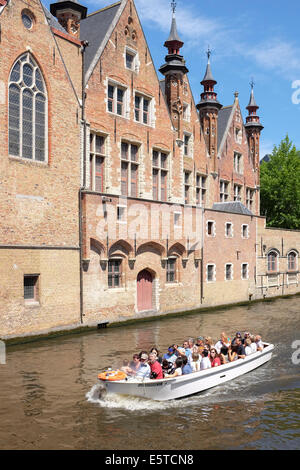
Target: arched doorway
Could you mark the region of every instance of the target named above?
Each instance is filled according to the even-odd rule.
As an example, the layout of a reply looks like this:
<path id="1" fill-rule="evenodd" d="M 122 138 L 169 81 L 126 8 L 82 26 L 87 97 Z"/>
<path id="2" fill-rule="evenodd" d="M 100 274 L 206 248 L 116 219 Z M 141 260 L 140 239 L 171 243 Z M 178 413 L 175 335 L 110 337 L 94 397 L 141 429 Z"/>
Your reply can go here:
<path id="1" fill-rule="evenodd" d="M 152 305 L 153 281 L 153 277 L 151 273 L 146 269 L 144 269 L 138 274 L 137 279 L 137 310 L 140 311 L 148 310 L 152 310 L 153 306 Z"/>

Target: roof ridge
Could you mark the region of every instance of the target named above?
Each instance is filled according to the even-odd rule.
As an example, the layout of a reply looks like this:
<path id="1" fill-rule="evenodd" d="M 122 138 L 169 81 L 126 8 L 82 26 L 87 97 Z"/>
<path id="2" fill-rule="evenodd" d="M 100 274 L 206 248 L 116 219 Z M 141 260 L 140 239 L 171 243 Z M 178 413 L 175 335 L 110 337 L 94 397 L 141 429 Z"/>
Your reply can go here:
<path id="1" fill-rule="evenodd" d="M 111 8 L 117 5 L 121 4 L 121 0 L 117 2 L 115 2 L 115 3 L 102 8 L 103 9 L 100 9 L 87 15 L 87 17 L 89 17 L 101 12 L 102 12 Z"/>

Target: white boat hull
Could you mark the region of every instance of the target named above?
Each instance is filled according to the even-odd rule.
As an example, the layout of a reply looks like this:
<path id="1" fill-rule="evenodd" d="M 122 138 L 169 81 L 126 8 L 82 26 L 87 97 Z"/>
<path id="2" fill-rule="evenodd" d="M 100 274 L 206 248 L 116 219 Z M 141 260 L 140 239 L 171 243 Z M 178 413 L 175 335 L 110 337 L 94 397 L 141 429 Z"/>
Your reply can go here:
<path id="1" fill-rule="evenodd" d="M 240 359 L 223 365 L 205 370 L 184 375 L 174 378 L 168 378 L 157 380 L 147 379 L 143 381 L 134 379 L 123 380 L 119 381 L 104 381 L 107 393 L 113 393 L 146 398 L 158 401 L 163 401 L 180 398 L 195 394 L 226 382 L 251 371 L 262 365 L 271 359 L 274 345 L 265 343 L 265 347 L 263 351 L 254 353 L 248 356 L 244 359 Z"/>

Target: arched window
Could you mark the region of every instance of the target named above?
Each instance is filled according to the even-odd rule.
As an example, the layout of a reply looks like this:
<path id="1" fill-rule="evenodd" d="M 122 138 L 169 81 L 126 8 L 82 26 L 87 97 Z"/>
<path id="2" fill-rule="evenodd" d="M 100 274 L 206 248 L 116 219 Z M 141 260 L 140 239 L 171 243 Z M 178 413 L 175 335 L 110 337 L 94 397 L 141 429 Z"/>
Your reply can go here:
<path id="1" fill-rule="evenodd" d="M 267 256 L 268 262 L 268 271 L 277 271 L 278 267 L 278 254 L 277 252 L 273 250 L 274 251 L 270 251 Z"/>
<path id="2" fill-rule="evenodd" d="M 29 53 L 24 53 L 15 63 L 10 74 L 9 85 L 9 154 L 12 155 L 38 161 L 46 161 L 47 147 L 47 97 L 45 84 L 41 73 L 37 65 Z"/>
<path id="3" fill-rule="evenodd" d="M 291 250 L 288 254 L 288 271 L 295 271 L 297 268 L 297 256 L 296 252 L 292 251 Z"/>

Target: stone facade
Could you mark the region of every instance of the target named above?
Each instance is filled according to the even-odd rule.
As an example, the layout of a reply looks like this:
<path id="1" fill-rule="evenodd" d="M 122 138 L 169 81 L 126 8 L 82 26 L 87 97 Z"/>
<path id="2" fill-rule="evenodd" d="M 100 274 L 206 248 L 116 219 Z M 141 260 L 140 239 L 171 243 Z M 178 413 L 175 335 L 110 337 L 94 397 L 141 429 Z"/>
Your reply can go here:
<path id="1" fill-rule="evenodd" d="M 174 14 L 169 38 L 165 43 L 167 54 L 158 77 L 133 0 L 124 0 L 86 16 L 86 8 L 77 2 L 68 2 L 67 11 L 61 1 L 50 5 L 53 16 L 35 0 L 28 0 L 26 5 L 19 0 L 0 0 L 1 45 L 0 62 L 0 119 L 5 125 L 0 137 L 0 192 L 1 208 L 0 235 L 0 337 L 38 334 L 57 329 L 133 319 L 300 292 L 298 282 L 299 232 L 267 229 L 259 211 L 259 139 L 261 128 L 252 89 L 246 127 L 236 92 L 232 106 L 223 107 L 218 101 L 209 61 L 203 82 L 205 90 L 196 106 L 189 84 L 187 67 L 181 52 L 183 43 L 178 36 Z M 43 79 L 46 119 L 43 159 L 28 157 L 15 150 L 13 136 L 18 134 L 22 151 L 26 152 L 26 103 L 19 104 L 18 112 L 23 131 L 16 130 L 13 121 L 15 105 L 10 95 L 14 70 L 18 90 L 37 96 L 41 80 L 26 86 L 24 63 L 35 72 L 38 68 Z M 23 74 L 22 81 L 14 67 L 18 61 Z M 37 113 L 33 119 L 35 127 L 34 137 L 38 134 Z"/>

